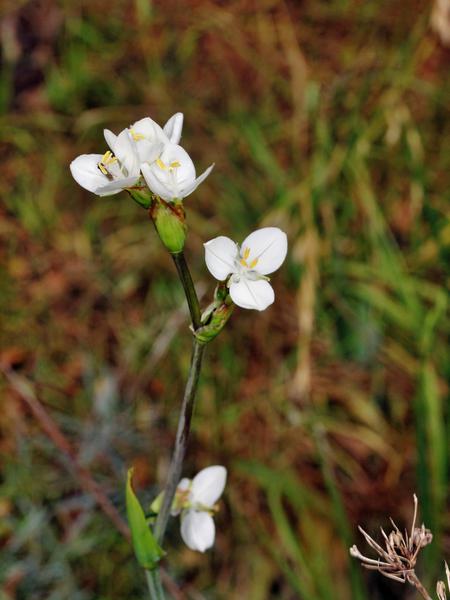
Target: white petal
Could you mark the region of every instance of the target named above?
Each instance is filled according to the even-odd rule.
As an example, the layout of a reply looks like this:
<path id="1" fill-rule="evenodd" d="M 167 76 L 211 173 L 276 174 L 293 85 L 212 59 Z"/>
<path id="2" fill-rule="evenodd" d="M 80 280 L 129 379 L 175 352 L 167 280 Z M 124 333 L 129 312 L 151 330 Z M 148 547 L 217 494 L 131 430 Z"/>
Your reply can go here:
<path id="1" fill-rule="evenodd" d="M 145 163 L 141 164 L 141 170 L 145 180 L 148 186 L 153 193 L 158 196 L 168 201 L 174 200 L 174 195 L 172 190 L 168 187 L 156 177 L 153 167 Z"/>
<path id="2" fill-rule="evenodd" d="M 168 120 L 163 129 L 164 133 L 166 134 L 172 144 L 178 144 L 181 138 L 181 134 L 183 125 L 183 113 L 176 113 Z"/>
<path id="3" fill-rule="evenodd" d="M 107 181 L 106 185 L 99 187 L 95 190 L 95 193 L 101 196 L 105 196 L 110 195 L 117 193 L 126 188 L 133 187 L 136 183 L 139 177 L 134 176 L 130 177 L 118 179 L 111 181 Z"/>
<path id="4" fill-rule="evenodd" d="M 160 155 L 164 148 L 164 143 L 160 141 L 151 142 L 146 139 L 137 141 L 136 145 L 140 163 L 148 162 L 150 164 L 154 162 Z"/>
<path id="5" fill-rule="evenodd" d="M 129 177 L 139 174 L 139 161 L 135 142 L 131 137 L 128 129 L 124 129 L 117 137 L 112 148 L 114 154 L 126 170 Z"/>
<path id="6" fill-rule="evenodd" d="M 146 117 L 134 123 L 130 128 L 134 134 L 138 134 L 138 136 L 143 136 L 149 141 L 162 141 L 166 143 L 169 141 L 166 135 L 158 124 L 149 117 Z"/>
<path id="7" fill-rule="evenodd" d="M 210 173 L 214 167 L 214 164 L 212 164 L 198 177 L 189 185 L 183 188 L 182 189 L 182 198 L 186 197 L 192 193 L 207 177 Z"/>
<path id="8" fill-rule="evenodd" d="M 164 149 L 160 157 L 161 161 L 166 165 L 166 169 L 161 169 L 156 164 L 155 169 L 159 169 L 161 178 L 171 180 L 170 165 L 177 162 L 180 166 L 176 168 L 176 178 L 180 187 L 185 187 L 190 185 L 194 182 L 196 175 L 195 167 L 193 162 L 189 155 L 181 146 L 174 144 L 167 144 Z"/>
<path id="9" fill-rule="evenodd" d="M 192 510 L 188 510 L 182 514 L 181 521 L 181 536 L 186 545 L 193 550 L 203 552 L 214 545 L 215 533 L 215 527 L 213 519 L 207 512 L 199 512 Z"/>
<path id="10" fill-rule="evenodd" d="M 189 489 L 189 488 L 191 484 L 191 480 L 187 478 L 182 478 L 179 483 L 177 487 L 177 490 L 185 491 L 185 490 Z"/>
<path id="11" fill-rule="evenodd" d="M 217 280 L 222 281 L 226 279 L 228 275 L 235 270 L 235 260 L 238 254 L 238 245 L 226 236 L 220 236 L 213 239 L 204 244 L 205 252 L 205 260 L 207 267 L 210 272 Z"/>
<path id="12" fill-rule="evenodd" d="M 222 494 L 226 483 L 227 472 L 224 466 L 216 465 L 205 468 L 196 475 L 192 481 L 191 494 L 192 503 L 198 503 L 208 507 L 212 507 Z"/>
<path id="13" fill-rule="evenodd" d="M 98 164 L 102 160 L 102 155 L 98 154 L 85 154 L 79 156 L 71 162 L 70 167 L 72 175 L 79 185 L 91 192 L 95 193 L 98 188 L 108 184 L 108 178 L 99 171 Z"/>
<path id="14" fill-rule="evenodd" d="M 104 129 L 104 136 L 107 143 L 110 149 L 114 152 L 114 148 L 117 138 L 117 136 L 111 131 L 107 129 Z"/>
<path id="15" fill-rule="evenodd" d="M 230 295 L 234 303 L 242 308 L 251 309 L 255 309 L 261 311 L 265 309 L 274 302 L 274 291 L 270 284 L 264 280 L 258 280 L 254 281 L 248 280 L 242 277 L 240 283 L 232 283 L 230 286 Z"/>
<path id="16" fill-rule="evenodd" d="M 283 231 L 275 227 L 267 227 L 258 230 L 250 234 L 244 241 L 241 247 L 243 252 L 245 248 L 251 249 L 247 261 L 250 265 L 253 259 L 259 259 L 254 269 L 259 273 L 265 275 L 273 272 L 279 268 L 285 259 L 287 252 L 287 236 Z"/>

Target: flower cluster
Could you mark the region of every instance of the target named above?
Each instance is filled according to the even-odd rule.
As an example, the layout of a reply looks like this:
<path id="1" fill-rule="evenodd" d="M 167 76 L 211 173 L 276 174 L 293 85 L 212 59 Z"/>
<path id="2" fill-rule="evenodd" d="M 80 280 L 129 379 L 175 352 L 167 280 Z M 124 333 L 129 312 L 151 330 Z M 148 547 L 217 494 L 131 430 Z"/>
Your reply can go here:
<path id="1" fill-rule="evenodd" d="M 83 154 L 72 161 L 70 168 L 74 179 L 84 188 L 101 196 L 112 195 L 127 189 L 135 200 L 147 207 L 151 207 L 150 213 L 160 238 L 172 255 L 181 252 L 184 246 L 186 231 L 182 199 L 191 194 L 210 173 L 214 165 L 209 166 L 198 178 L 193 163 L 187 152 L 179 145 L 183 124 L 183 113 L 175 113 L 162 128 L 149 117 L 145 117 L 116 135 L 109 130 L 104 130 L 104 136 L 109 148 L 104 154 Z M 268 275 L 278 269 L 285 259 L 287 251 L 287 238 L 285 233 L 276 227 L 266 227 L 249 234 L 240 246 L 228 237 L 219 236 L 204 244 L 206 265 L 212 275 L 219 281 L 225 283 L 233 303 L 242 308 L 262 311 L 274 302 L 274 291 L 270 284 Z M 212 333 L 204 328 L 203 337 L 212 337 Z M 215 307 L 217 315 L 226 304 Z M 222 327 L 215 325 L 214 334 Z M 227 318 L 230 311 L 223 311 Z M 147 199 L 149 194 L 153 201 Z"/>
<path id="2" fill-rule="evenodd" d="M 142 175 L 148 187 L 153 194 L 170 202 L 184 198 L 193 192 L 212 170 L 213 164 L 197 178 L 195 167 L 189 155 L 179 144 L 181 137 L 183 122 L 183 113 L 175 113 L 162 128 L 149 117 L 145 117 L 124 130 L 118 135 L 105 128 L 104 136 L 109 149 L 103 154 L 85 154 L 77 157 L 70 165 L 71 172 L 75 180 L 84 188 L 100 196 L 112 195 L 124 190 L 139 189 L 143 184 L 141 179 Z"/>

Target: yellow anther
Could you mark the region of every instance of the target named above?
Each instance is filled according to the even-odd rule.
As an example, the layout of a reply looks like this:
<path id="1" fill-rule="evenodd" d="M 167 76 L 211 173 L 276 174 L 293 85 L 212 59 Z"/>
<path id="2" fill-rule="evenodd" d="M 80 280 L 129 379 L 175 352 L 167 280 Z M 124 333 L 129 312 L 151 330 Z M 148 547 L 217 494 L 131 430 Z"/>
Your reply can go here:
<path id="1" fill-rule="evenodd" d="M 98 167 L 102 173 L 108 177 L 109 173 L 105 166 L 112 164 L 118 160 L 112 153 L 110 150 L 106 151 L 102 157 L 101 161 L 98 163 Z"/>
<path id="2" fill-rule="evenodd" d="M 240 264 L 245 267 L 248 267 L 248 265 L 245 259 L 243 258 L 240 259 Z"/>
<path id="3" fill-rule="evenodd" d="M 134 129 L 135 128 L 132 128 L 129 130 L 134 140 L 137 141 L 145 139 L 145 136 L 139 133 L 136 133 Z"/>
<path id="4" fill-rule="evenodd" d="M 113 155 L 111 151 L 107 151 L 103 156 L 101 162 L 103 165 L 107 165 L 113 163 L 117 161 L 117 158 Z"/>
<path id="5" fill-rule="evenodd" d="M 181 166 L 181 165 L 178 161 L 175 161 L 171 162 L 169 166 L 172 168 L 177 168 Z"/>
<path id="6" fill-rule="evenodd" d="M 243 257 L 245 260 L 248 259 L 248 258 L 250 254 L 250 248 L 248 247 L 247 246 L 244 250 Z"/>
<path id="7" fill-rule="evenodd" d="M 160 159 L 158 158 L 156 161 L 156 163 L 162 170 L 166 170 L 167 168 L 167 167 L 164 162 Z"/>
<path id="8" fill-rule="evenodd" d="M 249 266 L 250 269 L 253 269 L 257 264 L 259 259 L 257 258 L 256 258 L 252 260 Z"/>

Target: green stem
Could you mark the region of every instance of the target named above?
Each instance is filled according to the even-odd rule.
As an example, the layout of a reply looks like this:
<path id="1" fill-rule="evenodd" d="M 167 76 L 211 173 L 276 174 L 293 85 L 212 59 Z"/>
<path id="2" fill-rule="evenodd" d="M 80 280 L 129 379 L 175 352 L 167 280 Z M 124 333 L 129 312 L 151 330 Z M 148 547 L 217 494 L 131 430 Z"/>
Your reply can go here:
<path id="1" fill-rule="evenodd" d="M 158 514 L 154 529 L 154 535 L 159 544 L 162 544 L 177 486 L 180 480 L 189 437 L 192 416 L 205 345 L 194 338 L 191 360 L 188 378 L 186 384 L 179 417 L 176 439 L 168 474 L 161 508 Z M 201 313 L 198 299 L 190 272 L 183 253 L 183 252 L 172 254 L 187 300 L 194 330 L 200 329 L 201 324 Z M 150 594 L 151 600 L 164 600 L 164 593 L 161 582 L 159 568 L 152 571 L 146 571 L 147 582 Z"/>
<path id="2" fill-rule="evenodd" d="M 183 252 L 171 254 L 176 266 L 179 276 L 183 286 L 188 304 L 194 330 L 197 330 L 201 324 L 201 314 L 199 302 L 191 275 Z"/>
<path id="3" fill-rule="evenodd" d="M 162 505 L 157 518 L 154 530 L 154 534 L 159 544 L 161 544 L 164 536 L 173 500 L 181 475 L 184 457 L 186 452 L 195 399 L 205 346 L 194 339 L 192 355 L 188 379 L 186 385 L 179 418 L 175 444 L 167 478 Z"/>
<path id="4" fill-rule="evenodd" d="M 146 577 L 151 600 L 165 600 L 165 597 L 160 577 L 159 569 L 155 569 L 150 571 L 146 569 Z"/>

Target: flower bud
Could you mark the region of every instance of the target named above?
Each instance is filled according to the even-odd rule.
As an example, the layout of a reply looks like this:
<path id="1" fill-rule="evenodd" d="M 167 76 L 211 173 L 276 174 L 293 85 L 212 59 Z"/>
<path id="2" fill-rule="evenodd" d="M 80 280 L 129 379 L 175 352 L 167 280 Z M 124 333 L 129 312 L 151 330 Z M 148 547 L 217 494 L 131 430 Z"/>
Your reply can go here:
<path id="1" fill-rule="evenodd" d="M 146 209 L 150 207 L 152 200 L 153 195 L 150 191 L 146 186 L 137 186 L 132 188 L 128 188 L 127 190 L 134 201 L 141 206 Z"/>
<path id="2" fill-rule="evenodd" d="M 155 226 L 157 232 L 161 240 L 170 253 L 175 254 L 181 252 L 184 246 L 187 227 L 185 221 L 185 214 L 183 206 L 181 202 L 168 202 L 158 197 L 154 197 L 149 212 Z"/>
<path id="3" fill-rule="evenodd" d="M 232 313 L 234 308 L 234 304 L 231 300 L 229 296 L 222 298 L 222 288 L 219 284 L 215 294 L 215 300 L 205 311 L 202 316 L 202 326 L 193 333 L 198 341 L 206 344 L 216 337 L 222 330 L 226 324 Z"/>

